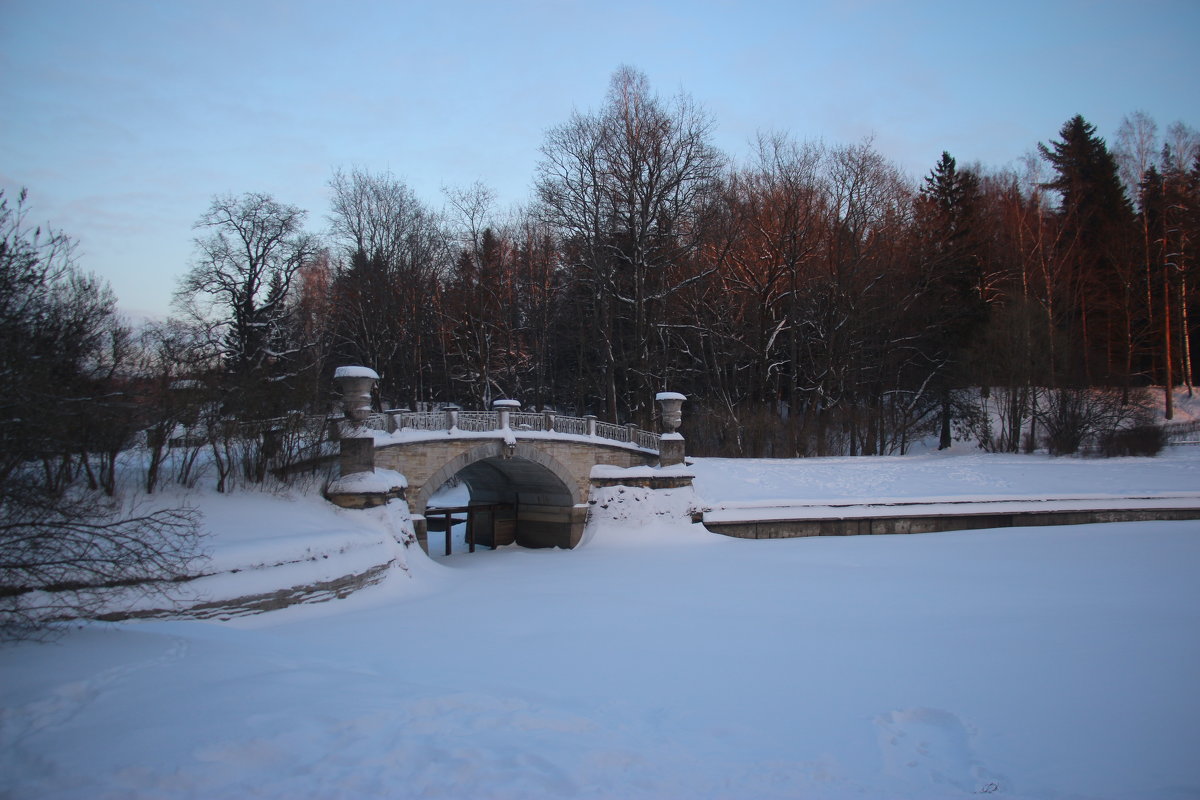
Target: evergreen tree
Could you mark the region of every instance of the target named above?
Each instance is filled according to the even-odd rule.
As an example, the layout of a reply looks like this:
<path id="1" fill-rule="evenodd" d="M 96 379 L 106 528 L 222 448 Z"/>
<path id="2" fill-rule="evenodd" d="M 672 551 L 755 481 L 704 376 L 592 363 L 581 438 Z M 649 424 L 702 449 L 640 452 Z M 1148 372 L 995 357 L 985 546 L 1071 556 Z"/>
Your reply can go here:
<path id="1" fill-rule="evenodd" d="M 951 426 L 954 415 L 953 391 L 965 378 L 962 357 L 974 334 L 985 321 L 986 311 L 982 289 L 982 241 L 979 231 L 980 195 L 978 178 L 972 171 L 958 169 L 954 158 L 944 151 L 940 161 L 926 178 L 917 199 L 918 255 L 927 303 L 926 354 L 932 365 L 939 406 L 939 450 L 952 445 Z"/>
<path id="2" fill-rule="evenodd" d="M 1066 285 L 1057 288 L 1064 296 L 1068 317 L 1059 321 L 1078 333 L 1084 352 L 1085 379 L 1091 383 L 1094 362 L 1106 377 L 1127 372 L 1132 360 L 1137 297 L 1134 259 L 1130 247 L 1133 241 L 1133 212 L 1120 180 L 1116 161 L 1093 125 L 1077 115 L 1066 122 L 1060 131 L 1061 141 L 1039 144 L 1039 151 L 1058 174 L 1043 187 L 1057 192 L 1060 198 L 1059 214 L 1066 235 L 1061 239 L 1069 266 Z"/>

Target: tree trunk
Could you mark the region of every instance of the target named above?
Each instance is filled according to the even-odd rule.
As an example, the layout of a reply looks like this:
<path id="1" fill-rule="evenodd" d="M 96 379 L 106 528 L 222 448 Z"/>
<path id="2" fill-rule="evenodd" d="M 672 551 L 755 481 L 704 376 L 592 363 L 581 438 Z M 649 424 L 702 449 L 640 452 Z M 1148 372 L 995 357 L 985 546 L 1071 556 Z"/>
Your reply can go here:
<path id="1" fill-rule="evenodd" d="M 951 398 L 949 389 L 943 389 L 941 395 L 941 412 L 939 444 L 938 449 L 942 450 L 952 447 L 951 422 Z"/>
<path id="2" fill-rule="evenodd" d="M 1169 275 L 1170 265 L 1164 265 L 1163 278 L 1163 299 L 1164 305 L 1163 316 L 1165 378 L 1164 383 L 1164 419 L 1169 420 L 1173 419 L 1173 364 L 1172 345 L 1170 284 Z"/>

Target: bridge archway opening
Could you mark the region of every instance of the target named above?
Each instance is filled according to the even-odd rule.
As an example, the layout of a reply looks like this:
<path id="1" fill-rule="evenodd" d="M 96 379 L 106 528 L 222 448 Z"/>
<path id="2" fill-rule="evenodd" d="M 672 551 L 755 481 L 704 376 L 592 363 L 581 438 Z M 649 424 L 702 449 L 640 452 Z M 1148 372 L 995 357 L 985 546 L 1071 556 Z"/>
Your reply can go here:
<path id="1" fill-rule="evenodd" d="M 513 544 L 531 548 L 557 547 L 573 548 L 581 538 L 587 508 L 578 503 L 565 469 L 538 452 L 518 446 L 516 452 L 496 452 L 497 448 L 483 448 L 453 461 L 432 477 L 418 496 L 415 511 L 426 514 L 428 522 L 436 518 L 436 505 L 478 506 L 482 509 L 471 514 L 472 535 L 477 545 L 494 548 Z M 470 499 L 464 503 L 462 492 L 443 502 L 429 502 L 452 477 L 467 487 Z M 444 527 L 440 530 L 429 529 L 428 552 L 441 554 L 444 540 Z"/>

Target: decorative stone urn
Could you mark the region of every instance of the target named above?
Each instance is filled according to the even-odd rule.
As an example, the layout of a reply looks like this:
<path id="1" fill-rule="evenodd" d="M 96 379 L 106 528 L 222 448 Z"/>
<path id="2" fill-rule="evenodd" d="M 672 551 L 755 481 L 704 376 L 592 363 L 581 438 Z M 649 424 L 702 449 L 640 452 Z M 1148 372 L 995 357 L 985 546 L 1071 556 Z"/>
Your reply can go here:
<path id="1" fill-rule="evenodd" d="M 338 386 L 342 399 L 343 412 L 346 418 L 359 426 L 371 413 L 371 392 L 379 377 L 375 370 L 362 366 L 342 366 L 335 369 L 334 380 Z"/>
<path id="2" fill-rule="evenodd" d="M 335 369 L 334 378 L 342 397 L 341 403 L 346 420 L 341 430 L 339 459 L 342 477 L 361 472 L 371 472 L 374 468 L 374 438 L 364 424 L 371 411 L 371 391 L 379 376 L 371 368 L 360 366 L 342 366 Z"/>
<path id="3" fill-rule="evenodd" d="M 659 392 L 655 399 L 660 404 L 662 422 L 668 433 L 675 433 L 681 424 L 682 420 L 681 406 L 686 399 L 685 395 L 675 392 Z"/>
<path id="4" fill-rule="evenodd" d="M 664 391 L 657 394 L 655 398 L 661 408 L 661 416 L 663 427 L 667 430 L 660 437 L 660 466 L 672 466 L 684 463 L 684 438 L 677 431 L 682 421 L 681 405 L 686 399 L 685 395 L 675 392 Z"/>

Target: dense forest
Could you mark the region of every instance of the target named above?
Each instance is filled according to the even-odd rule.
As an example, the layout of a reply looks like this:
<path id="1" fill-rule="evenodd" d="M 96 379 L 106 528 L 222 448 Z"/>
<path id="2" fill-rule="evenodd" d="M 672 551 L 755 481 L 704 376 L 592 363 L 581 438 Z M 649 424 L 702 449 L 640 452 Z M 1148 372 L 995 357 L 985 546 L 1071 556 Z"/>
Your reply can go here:
<path id="1" fill-rule="evenodd" d="M 484 406 L 497 398 L 654 427 L 653 394 L 666 388 L 689 395 L 684 427 L 690 453 L 759 456 L 901 453 L 917 438 L 969 436 L 989 449 L 1073 451 L 1090 430 L 1145 418 L 1146 386 L 1191 386 L 1196 377 L 1197 245 L 1200 240 L 1200 135 L 1180 122 L 1161 132 L 1145 114 L 1128 115 L 1110 146 L 1081 115 L 1070 118 L 1016 170 L 963 165 L 947 152 L 915 183 L 867 141 L 836 146 L 762 134 L 748 158 L 734 159 L 712 145 L 713 119 L 687 96 L 660 97 L 636 69 L 615 72 L 605 103 L 546 132 L 528 204 L 502 211 L 482 184 L 448 191 L 442 208 L 425 203 L 393 174 L 336 170 L 323 220 L 266 194 L 218 196 L 196 221 L 195 258 L 178 285 L 175 318 L 134 331 L 123 326 L 105 286 L 72 266 L 67 237 L 28 231 L 23 203 L 5 203 L 3 314 L 10 419 L 33 419 L 35 407 L 55 406 L 59 434 L 95 452 L 111 453 L 133 430 L 168 429 L 207 410 L 244 421 L 329 410 L 334 367 L 362 363 L 380 372 L 379 407 Z M 13 358 L 38 348 L 75 359 L 65 366 L 23 371 Z M 14 272 L 18 250 L 51 270 L 23 278 Z M 28 295 L 34 279 L 43 281 L 35 324 Z M 1168 393 L 1156 396 L 1158 419 L 1173 415 Z M 9 451 L 14 460 L 45 446 L 43 439 Z M 117 419 L 115 435 L 82 420 Z"/>

